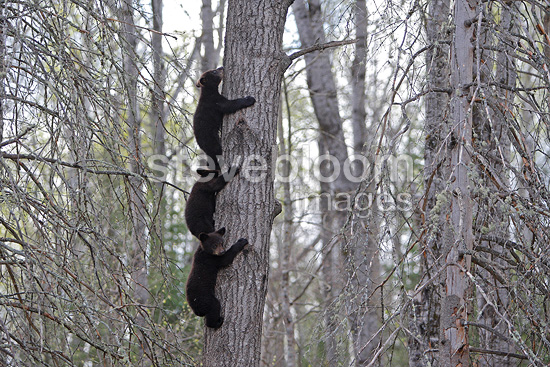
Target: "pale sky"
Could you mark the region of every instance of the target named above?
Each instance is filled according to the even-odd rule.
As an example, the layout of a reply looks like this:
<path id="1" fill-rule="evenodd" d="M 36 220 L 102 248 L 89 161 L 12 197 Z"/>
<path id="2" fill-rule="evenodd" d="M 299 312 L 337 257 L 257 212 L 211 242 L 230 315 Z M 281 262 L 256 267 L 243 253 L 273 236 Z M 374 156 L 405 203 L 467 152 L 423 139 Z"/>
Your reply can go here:
<path id="1" fill-rule="evenodd" d="M 200 30 L 201 23 L 200 20 L 200 9 L 203 2 L 196 0 L 164 0 L 163 17 L 164 18 L 163 31 L 167 33 L 180 32 L 191 32 Z"/>

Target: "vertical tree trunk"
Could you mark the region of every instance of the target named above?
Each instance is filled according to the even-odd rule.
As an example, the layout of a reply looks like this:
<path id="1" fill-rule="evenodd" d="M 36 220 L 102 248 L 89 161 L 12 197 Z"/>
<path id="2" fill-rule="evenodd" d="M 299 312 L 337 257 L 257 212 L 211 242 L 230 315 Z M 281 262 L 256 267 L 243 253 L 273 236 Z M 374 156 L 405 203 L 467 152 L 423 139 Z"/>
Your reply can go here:
<path id="1" fill-rule="evenodd" d="M 349 307 L 348 314 L 353 340 L 355 366 L 360 367 L 368 365 L 373 366 L 378 366 L 380 361 L 371 363 L 380 341 L 380 335 L 375 336 L 380 326 L 380 315 L 381 307 L 379 291 L 375 291 L 380 273 L 380 265 L 378 245 L 379 233 L 378 220 L 379 210 L 374 202 L 369 209 L 361 211 L 357 210 L 353 213 L 352 222 L 352 234 L 346 245 L 349 252 L 346 265 L 348 269 L 348 278 Z M 372 199 L 375 194 L 375 182 L 369 182 L 365 188 L 358 191 L 362 194 L 367 193 Z M 358 195 L 357 202 L 362 208 L 366 206 L 367 199 Z"/>
<path id="2" fill-rule="evenodd" d="M 166 153 L 166 118 L 167 110 L 165 106 L 165 68 L 162 43 L 163 39 L 162 33 L 163 23 L 163 0 L 151 0 L 153 31 L 151 35 L 151 47 L 153 63 L 153 87 L 151 91 L 151 107 L 149 111 L 149 129 L 154 135 L 152 152 L 157 160 L 156 164 L 161 168 L 165 179 L 168 172 L 168 159 Z M 154 229 L 148 237 L 150 238 L 148 282 L 149 287 L 152 291 L 165 281 L 162 271 L 162 254 L 166 253 L 164 246 L 164 232 L 167 209 L 164 182 L 156 182 L 154 192 L 148 191 L 147 199 L 149 202 L 153 201 L 157 212 L 153 217 L 151 225 Z M 151 271 L 151 269 L 159 269 L 160 271 Z"/>
<path id="3" fill-rule="evenodd" d="M 329 207 L 323 194 L 328 191 L 333 201 L 338 199 L 339 194 L 350 193 L 353 189 L 353 185 L 344 174 L 339 174 L 331 183 L 321 182 L 322 239 L 323 243 L 323 276 L 328 288 L 327 294 L 328 308 L 325 313 L 326 332 L 325 339 L 326 358 L 328 364 L 343 363 L 337 343 L 336 336 L 337 331 L 336 322 L 337 315 L 332 308 L 331 303 L 342 293 L 344 277 L 341 275 L 344 270 L 341 252 L 342 244 L 341 238 L 337 237 L 346 222 L 347 211 L 336 211 Z M 315 114 L 319 123 L 320 131 L 318 144 L 320 155 L 328 154 L 342 166 L 348 157 L 339 110 L 336 85 L 328 52 L 313 52 L 305 54 L 307 82 Z M 306 8 L 305 0 L 296 0 L 292 6 L 302 47 L 307 47 L 317 43 L 323 44 L 325 41 L 320 0 L 309 0 Z M 320 171 L 326 177 L 327 168 L 325 164 L 321 164 Z"/>
<path id="4" fill-rule="evenodd" d="M 472 207 L 469 173 L 471 157 L 467 151 L 472 145 L 471 84 L 473 80 L 473 44 L 474 32 L 473 22 L 477 8 L 477 0 L 456 0 L 454 8 L 454 20 L 455 32 L 451 48 L 451 87 L 453 91 L 451 99 L 451 120 L 452 124 L 451 143 L 451 213 L 449 226 L 452 230 L 451 235 L 444 239 L 444 253 L 446 265 L 445 291 L 442 302 L 440 330 L 440 364 L 445 367 L 469 366 L 469 348 L 468 329 L 466 325 L 470 300 L 466 299 L 469 283 L 466 271 L 470 270 L 471 257 L 463 253 L 473 248 Z"/>
<path id="5" fill-rule="evenodd" d="M 284 195 L 283 208 L 284 217 L 283 228 L 283 240 L 279 247 L 279 264 L 282 272 L 281 281 L 281 305 L 283 322 L 285 330 L 285 337 L 284 356 L 285 366 L 290 367 L 297 366 L 296 343 L 294 336 L 294 323 L 291 308 L 289 292 L 290 292 L 290 268 L 291 250 L 294 246 L 294 229 L 293 220 L 294 214 L 292 202 L 291 187 L 289 180 L 291 169 L 291 163 L 288 159 L 282 161 L 282 177 L 287 179 L 282 182 Z M 285 103 L 288 110 L 288 132 L 287 139 L 285 139 L 282 121 L 282 112 L 279 121 L 280 125 L 278 129 L 279 135 L 279 155 L 289 157 L 291 154 L 292 146 L 291 133 L 292 129 L 290 109 L 286 87 L 284 93 Z"/>
<path id="6" fill-rule="evenodd" d="M 137 305 L 136 327 L 144 328 L 146 324 L 145 314 L 141 307 L 148 304 L 149 298 L 146 256 L 147 250 L 146 217 L 146 205 L 142 179 L 132 175 L 128 180 L 128 187 L 129 213 L 132 225 L 132 243 L 129 256 L 130 273 L 132 281 L 134 299 Z M 131 0 L 125 0 L 122 4 L 121 15 L 125 29 L 122 44 L 126 46 L 122 49 L 123 55 L 124 78 L 126 98 L 128 141 L 130 160 L 130 171 L 139 176 L 143 173 L 141 145 L 140 140 L 141 120 L 137 96 L 138 70 L 136 64 L 136 58 L 137 38 L 135 34 L 136 30 L 133 15 L 133 8 Z M 147 340 L 144 338 L 137 341 L 141 359 L 147 351 Z M 138 338 L 143 334 L 136 333 Z"/>
<path id="7" fill-rule="evenodd" d="M 353 145 L 354 153 L 359 154 L 363 152 L 363 147 L 367 138 L 365 99 L 366 101 L 365 90 L 367 51 L 367 13 L 366 0 L 356 0 L 354 9 L 355 13 L 355 30 L 357 42 L 355 45 L 355 56 L 351 66 L 352 104 L 352 115 L 351 115 L 353 134 Z"/>
<path id="8" fill-rule="evenodd" d="M 487 36 L 488 40 L 481 40 L 482 47 L 487 46 L 480 58 L 483 62 L 476 63 L 482 66 L 481 75 L 483 84 L 495 80 L 505 86 L 487 100 L 494 101 L 490 108 L 484 103 L 474 107 L 474 128 L 480 144 L 476 144 L 475 149 L 487 160 L 483 163 L 490 166 L 490 174 L 481 166 L 479 170 L 485 186 L 495 191 L 510 190 L 505 167 L 510 163 L 510 141 L 508 137 L 507 119 L 512 119 L 513 103 L 514 94 L 510 92 L 515 86 L 516 75 L 513 63 L 513 51 L 508 40 L 501 40 L 496 48 L 499 50 L 496 56 L 496 66 L 490 61 L 495 59 L 495 52 L 491 50 L 496 40 Z M 481 288 L 477 294 L 479 314 L 476 321 L 488 327 L 478 329 L 481 349 L 513 354 L 514 348 L 503 336 L 509 336 L 506 320 L 509 316 L 510 295 L 508 291 L 509 284 L 504 284 L 481 266 L 478 266 L 476 272 L 479 276 L 480 281 L 477 286 Z M 478 201 L 476 220 L 477 225 L 486 228 L 494 228 L 493 232 L 495 237 L 507 239 L 510 232 L 508 215 L 501 202 L 488 195 L 483 195 Z M 487 259 L 491 264 L 498 264 L 504 270 L 508 264 L 504 261 L 506 250 L 498 242 L 480 241 L 480 248 L 484 251 L 478 251 L 478 257 Z M 507 367 L 515 365 L 515 360 L 506 355 L 484 354 L 477 359 L 478 367 Z M 513 27 L 510 3 L 501 5 L 498 19 L 501 34 L 512 35 Z M 495 186 L 493 174 L 497 176 L 497 180 L 502 187 Z M 493 94 L 493 90 L 488 90 L 483 92 L 487 97 Z M 492 34 L 491 30 L 484 30 L 482 34 Z M 491 15 L 491 8 L 486 12 Z M 483 250 L 490 249 L 491 253 Z M 504 319 L 498 315 L 505 315 Z"/>
<path id="9" fill-rule="evenodd" d="M 496 163 L 498 168 L 496 172 L 500 174 L 501 182 L 507 185 L 509 184 L 505 165 L 511 161 L 510 146 L 510 140 L 507 132 L 509 129 L 507 121 L 513 118 L 514 98 L 515 94 L 510 92 L 516 85 L 517 76 L 516 67 L 514 63 L 514 51 L 510 43 L 503 39 L 500 43 L 504 50 L 500 52 L 497 57 L 498 73 L 495 79 L 504 82 L 505 87 L 499 90 L 503 106 L 496 120 L 496 124 L 495 131 L 496 139 L 492 138 L 495 149 L 500 151 L 504 160 Z M 502 5 L 501 22 L 501 27 L 505 30 L 507 34 L 513 34 L 516 30 L 515 22 L 512 17 L 514 13 L 511 11 L 512 1 L 507 1 Z M 497 287 L 495 294 L 495 298 L 499 301 L 498 305 L 500 314 L 510 317 L 510 295 L 508 290 L 503 287 Z M 516 348 L 508 341 L 493 334 L 492 345 L 489 347 L 502 352 L 513 353 L 517 352 Z M 505 321 L 496 315 L 492 321 L 492 323 L 500 334 L 509 335 L 509 328 Z M 512 358 L 504 356 L 495 356 L 493 365 L 503 367 L 508 367 L 513 365 L 515 361 Z M 509 224 L 509 220 L 502 206 L 496 221 Z M 501 244 L 492 248 L 503 255 L 506 251 Z M 495 261 L 505 267 L 505 261 L 501 258 L 496 259 Z M 507 237 L 509 228 L 507 225 L 501 236 Z"/>
<path id="10" fill-rule="evenodd" d="M 157 32 L 152 32 L 152 38 L 153 66 L 153 81 L 152 106 L 150 114 L 150 122 L 155 132 L 154 147 L 154 153 L 165 156 L 166 155 L 165 138 L 165 123 L 166 119 L 164 105 L 164 89 L 165 85 L 164 74 L 164 66 L 162 61 L 163 51 L 162 43 L 163 11 L 163 0 L 151 0 L 153 16 L 153 29 Z"/>
<path id="11" fill-rule="evenodd" d="M 375 175 L 369 175 L 368 182 L 360 187 L 356 199 L 360 208 L 369 207 L 365 210 L 354 209 L 351 222 L 351 235 L 346 244 L 348 255 L 346 263 L 348 274 L 349 312 L 348 316 L 352 332 L 355 364 L 358 367 L 367 365 L 371 360 L 380 341 L 380 337 L 374 337 L 380 326 L 380 292 L 375 292 L 375 282 L 379 279 L 380 265 L 378 248 L 379 230 L 379 214 L 377 205 L 368 206 L 364 197 L 365 193 L 370 198 L 375 198 L 377 182 L 370 180 Z M 367 32 L 368 26 L 366 0 L 356 0 L 354 10 L 356 40 L 355 55 L 351 68 L 352 104 L 352 113 L 351 118 L 353 133 L 353 144 L 354 154 L 372 157 L 372 163 L 376 160 L 374 152 L 366 147 L 367 135 L 376 136 L 376 131 L 367 130 L 366 94 Z M 353 174 L 358 175 L 369 167 L 357 167 L 358 171 Z M 374 130 L 371 124 L 370 129 Z"/>
<path id="12" fill-rule="evenodd" d="M 258 366 L 260 361 L 262 318 L 268 279 L 269 261 L 269 241 L 273 218 L 276 213 L 273 185 L 272 165 L 274 161 L 273 150 L 276 146 L 276 131 L 279 108 L 282 76 L 288 61 L 282 50 L 282 39 L 287 12 L 290 0 L 262 0 L 255 2 L 253 7 L 247 0 L 229 0 L 228 7 L 224 63 L 224 95 L 231 99 L 251 95 L 256 98 L 256 105 L 225 117 L 222 138 L 224 157 L 229 164 L 235 165 L 242 161 L 242 173 L 237 177 L 217 196 L 216 225 L 227 227 L 226 246 L 230 245 L 240 237 L 248 238 L 250 249 L 239 255 L 231 267 L 219 273 L 216 293 L 220 300 L 225 321 L 219 330 L 205 329 L 204 366 Z M 251 166 L 262 166 L 258 171 L 248 170 Z"/>
<path id="13" fill-rule="evenodd" d="M 340 265 L 340 250 L 337 241 L 333 241 L 334 235 L 335 212 L 333 212 L 331 206 L 333 194 L 329 183 L 321 181 L 320 186 L 320 200 L 319 207 L 321 215 L 321 227 L 322 261 L 323 265 L 321 271 L 323 282 L 323 298 L 326 302 L 323 312 L 325 332 L 323 338 L 325 345 L 325 359 L 328 364 L 335 364 L 341 360 L 341 353 L 338 347 L 338 340 L 337 336 L 338 328 L 338 313 L 333 303 L 341 293 L 342 285 L 342 280 L 341 273 L 337 270 L 342 268 Z M 319 152 L 327 152 L 324 138 L 317 141 Z M 330 174 L 327 169 L 327 165 L 323 165 L 319 168 L 321 175 L 326 176 Z"/>
<path id="14" fill-rule="evenodd" d="M 409 367 L 440 366 L 436 353 L 426 351 L 438 349 L 441 296 L 440 277 L 435 275 L 442 266 L 441 260 L 443 233 L 445 226 L 446 212 L 438 209 L 437 200 L 446 189 L 446 181 L 449 175 L 450 154 L 447 150 L 445 139 L 449 131 L 449 97 L 447 93 L 432 91 L 449 89 L 449 54 L 449 29 L 447 25 L 450 8 L 449 0 L 435 0 L 430 2 L 426 16 L 426 34 L 429 48 L 426 52 L 426 64 L 427 90 L 433 90 L 425 96 L 425 128 L 426 134 L 424 150 L 425 167 L 424 172 L 425 198 L 422 204 L 424 208 L 422 224 L 425 229 L 430 231 L 422 243 L 421 280 L 417 286 L 423 289 L 413 302 L 410 329 L 414 335 L 409 338 Z"/>
<path id="15" fill-rule="evenodd" d="M 213 21 L 212 0 L 203 0 L 202 3 L 201 12 L 202 30 L 201 41 L 203 48 L 203 53 L 201 61 L 201 72 L 211 69 L 216 68 L 218 61 L 217 56 L 220 56 L 216 52 L 214 45 L 213 28 Z"/>

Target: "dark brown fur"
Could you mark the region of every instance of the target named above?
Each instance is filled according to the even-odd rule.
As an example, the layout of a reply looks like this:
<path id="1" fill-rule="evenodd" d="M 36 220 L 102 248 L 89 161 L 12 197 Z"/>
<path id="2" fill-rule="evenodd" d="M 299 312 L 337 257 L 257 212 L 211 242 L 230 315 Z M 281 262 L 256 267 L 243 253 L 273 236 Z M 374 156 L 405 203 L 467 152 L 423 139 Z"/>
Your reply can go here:
<path id="1" fill-rule="evenodd" d="M 222 124 L 223 116 L 253 105 L 256 100 L 250 96 L 233 100 L 229 100 L 220 94 L 218 90 L 219 85 L 223 78 L 223 67 L 216 69 L 207 71 L 202 74 L 196 86 L 201 88 L 201 92 L 197 107 L 194 115 L 193 126 L 195 137 L 198 145 L 214 163 L 214 169 L 221 169 L 217 157 L 222 155 L 222 149 L 220 135 Z"/>
<path id="2" fill-rule="evenodd" d="M 214 214 L 216 207 L 216 194 L 223 189 L 232 178 L 239 173 L 239 169 L 231 169 L 222 176 L 219 171 L 213 170 L 202 170 L 200 169 L 196 171 L 202 176 L 194 185 L 187 200 L 185 211 L 185 219 L 189 230 L 197 239 L 201 233 L 210 233 L 215 231 Z"/>
<path id="3" fill-rule="evenodd" d="M 221 306 L 219 301 L 215 295 L 215 288 L 217 276 L 219 270 L 230 265 L 238 253 L 242 251 L 249 242 L 245 239 L 241 238 L 224 253 L 223 250 L 225 228 L 222 228 L 217 231 L 208 234 L 204 233 L 200 234 L 200 244 L 194 256 L 191 270 L 186 287 L 186 295 L 189 305 L 197 316 L 206 317 L 206 326 L 213 328 L 219 328 L 223 323 L 224 319 L 221 315 Z"/>

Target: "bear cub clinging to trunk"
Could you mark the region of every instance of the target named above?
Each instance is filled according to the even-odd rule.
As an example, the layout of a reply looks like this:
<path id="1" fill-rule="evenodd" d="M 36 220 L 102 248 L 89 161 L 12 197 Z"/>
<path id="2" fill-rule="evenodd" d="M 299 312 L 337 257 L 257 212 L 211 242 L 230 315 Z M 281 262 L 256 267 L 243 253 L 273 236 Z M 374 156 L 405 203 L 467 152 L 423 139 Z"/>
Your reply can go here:
<path id="1" fill-rule="evenodd" d="M 220 135 L 222 125 L 223 115 L 233 113 L 241 109 L 251 106 L 255 103 L 255 99 L 250 96 L 233 100 L 229 100 L 220 94 L 218 90 L 219 85 L 223 78 L 223 67 L 216 69 L 207 71 L 202 74 L 196 85 L 201 88 L 201 91 L 197 107 L 194 115 L 193 124 L 194 134 L 198 145 L 215 164 L 215 169 L 221 169 L 216 156 L 222 156 L 222 149 Z"/>
<path id="2" fill-rule="evenodd" d="M 216 194 L 223 189 L 231 179 L 239 173 L 239 168 L 230 169 L 224 174 L 220 174 L 220 171 L 213 170 L 197 169 L 197 172 L 201 177 L 193 186 L 186 203 L 185 212 L 185 218 L 188 229 L 194 236 L 200 239 L 200 234 L 205 233 L 207 234 L 215 231 L 214 215 L 216 203 Z"/>
<path id="3" fill-rule="evenodd" d="M 199 233 L 200 244 L 194 256 L 191 270 L 186 287 L 186 295 L 188 303 L 196 315 L 201 317 L 206 316 L 206 326 L 218 329 L 223 323 L 224 319 L 221 315 L 221 306 L 219 301 L 215 296 L 215 287 L 217 276 L 219 270 L 230 265 L 238 253 L 242 251 L 249 242 L 245 239 L 241 238 L 228 250 L 224 252 L 224 240 L 225 228 L 223 227 L 217 231 L 210 233 Z"/>

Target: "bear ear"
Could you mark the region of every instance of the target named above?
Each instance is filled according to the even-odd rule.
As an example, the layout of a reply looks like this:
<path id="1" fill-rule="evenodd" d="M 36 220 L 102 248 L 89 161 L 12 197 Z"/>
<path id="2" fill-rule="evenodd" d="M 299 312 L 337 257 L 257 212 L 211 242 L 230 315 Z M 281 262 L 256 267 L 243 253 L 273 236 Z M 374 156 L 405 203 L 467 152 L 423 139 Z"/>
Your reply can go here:
<path id="1" fill-rule="evenodd" d="M 201 243 L 207 241 L 209 237 L 209 235 L 207 233 L 201 232 L 198 237 L 201 242 Z"/>
<path id="2" fill-rule="evenodd" d="M 205 78 L 200 78 L 198 82 L 197 81 L 196 86 L 200 88 L 201 87 L 203 87 L 205 82 Z"/>
<path id="3" fill-rule="evenodd" d="M 224 235 L 226 231 L 225 227 L 220 228 L 218 231 L 215 232 L 223 236 Z"/>

